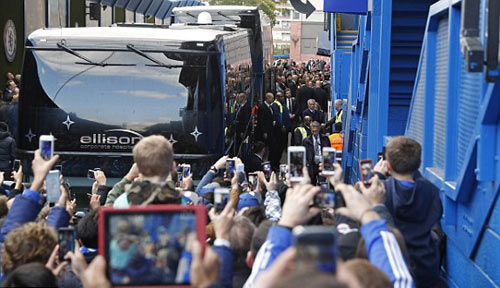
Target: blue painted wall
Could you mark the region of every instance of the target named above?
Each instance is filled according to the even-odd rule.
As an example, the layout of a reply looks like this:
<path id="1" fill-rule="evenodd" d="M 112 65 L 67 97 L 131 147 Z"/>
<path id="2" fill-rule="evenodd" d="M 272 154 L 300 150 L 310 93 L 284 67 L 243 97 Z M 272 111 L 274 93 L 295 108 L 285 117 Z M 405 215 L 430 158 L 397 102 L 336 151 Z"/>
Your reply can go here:
<path id="1" fill-rule="evenodd" d="M 443 269 L 443 273 L 451 287 L 500 287 L 500 270 L 497 263 L 500 258 L 500 166 L 500 84 L 484 83 L 484 73 L 469 73 L 465 71 L 464 58 L 460 49 L 461 0 L 425 1 L 397 0 L 373 0 L 374 8 L 367 15 L 359 16 L 358 37 L 351 50 L 351 64 L 349 69 L 338 63 L 333 64 L 341 70 L 334 72 L 349 76 L 349 87 L 343 164 L 346 172 L 346 181 L 353 183 L 359 179 L 357 161 L 368 157 L 374 159 L 383 146 L 387 136 L 406 134 L 423 144 L 423 163 L 420 171 L 440 190 L 444 211 L 442 225 L 447 237 L 447 252 Z M 481 40 L 485 43 L 486 0 L 481 0 Z"/>

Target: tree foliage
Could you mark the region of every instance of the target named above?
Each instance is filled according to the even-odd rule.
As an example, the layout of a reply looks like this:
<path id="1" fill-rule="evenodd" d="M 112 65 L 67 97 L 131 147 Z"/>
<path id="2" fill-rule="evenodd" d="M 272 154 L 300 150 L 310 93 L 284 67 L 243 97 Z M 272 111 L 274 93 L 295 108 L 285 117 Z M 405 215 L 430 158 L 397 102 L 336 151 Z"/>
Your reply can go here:
<path id="1" fill-rule="evenodd" d="M 273 0 L 209 0 L 210 5 L 232 5 L 253 6 L 257 6 L 262 11 L 270 18 L 273 23 L 276 19 L 274 12 L 276 8 L 276 3 L 279 2 L 283 3 L 287 0 L 281 0 L 277 1 Z"/>

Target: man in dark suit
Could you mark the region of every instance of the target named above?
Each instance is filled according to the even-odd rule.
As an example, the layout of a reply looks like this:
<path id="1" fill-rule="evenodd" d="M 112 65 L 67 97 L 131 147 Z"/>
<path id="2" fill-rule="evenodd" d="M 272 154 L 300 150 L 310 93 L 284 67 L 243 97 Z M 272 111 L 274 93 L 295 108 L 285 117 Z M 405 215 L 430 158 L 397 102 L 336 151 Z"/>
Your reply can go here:
<path id="1" fill-rule="evenodd" d="M 249 124 L 251 112 L 251 108 L 249 103 L 247 101 L 247 93 L 240 93 L 237 98 L 237 101 L 235 109 L 235 120 L 234 124 L 235 138 L 235 146 L 234 155 L 239 155 L 240 146 L 246 136 L 245 133 Z"/>
<path id="2" fill-rule="evenodd" d="M 271 106 L 273 109 L 273 113 L 275 124 L 275 132 L 272 137 L 276 139 L 273 146 L 273 150 L 270 151 L 269 159 L 273 168 L 276 172 L 279 168 L 281 157 L 283 152 L 287 146 L 288 142 L 288 133 L 290 130 L 291 125 L 290 118 L 290 113 L 286 105 L 285 100 L 283 93 L 278 92 L 276 95 L 276 99 Z"/>
<path id="3" fill-rule="evenodd" d="M 292 75 L 292 73 L 289 73 L 287 77 L 288 77 L 286 84 L 287 88 L 289 88 L 291 91 L 291 96 L 295 98 L 296 96 L 298 87 L 297 86 L 297 79 L 298 79 L 297 75 Z"/>
<path id="4" fill-rule="evenodd" d="M 254 144 L 253 154 L 249 156 L 245 164 L 245 169 L 247 173 L 250 173 L 258 171 L 262 171 L 262 165 L 265 152 L 265 143 L 261 141 L 256 141 Z"/>
<path id="5" fill-rule="evenodd" d="M 316 101 L 313 99 L 309 99 L 307 103 L 308 104 L 308 108 L 303 111 L 302 115 L 303 117 L 308 116 L 310 116 L 312 120 L 317 122 L 322 123 L 323 119 L 323 118 L 320 111 L 316 110 Z"/>
<path id="6" fill-rule="evenodd" d="M 274 100 L 274 96 L 272 92 L 268 92 L 265 96 L 265 101 L 260 106 L 257 113 L 258 121 L 257 128 L 259 139 L 265 143 L 268 148 L 270 148 L 273 141 L 273 135 L 275 123 L 273 117 L 273 111 L 271 105 Z"/>
<path id="7" fill-rule="evenodd" d="M 312 87 L 312 83 L 310 80 L 305 83 L 307 84 L 302 86 L 298 89 L 297 94 L 298 111 L 303 111 L 308 107 L 308 103 L 307 103 L 309 99 L 314 99 L 314 91 Z"/>
<path id="8" fill-rule="evenodd" d="M 306 138 L 303 142 L 303 146 L 305 147 L 306 151 L 306 157 L 309 174 L 311 178 L 311 184 L 315 185 L 317 182 L 317 178 L 319 171 L 319 163 L 321 162 L 322 152 L 322 148 L 327 147 L 331 147 L 330 141 L 328 137 L 324 135 L 320 134 L 320 124 L 316 121 L 311 123 L 311 135 Z"/>
<path id="9" fill-rule="evenodd" d="M 316 101 L 321 107 L 322 111 L 328 111 L 328 97 L 327 92 L 323 89 L 321 85 L 321 81 L 317 80 L 315 85 L 314 92 L 314 98 Z"/>

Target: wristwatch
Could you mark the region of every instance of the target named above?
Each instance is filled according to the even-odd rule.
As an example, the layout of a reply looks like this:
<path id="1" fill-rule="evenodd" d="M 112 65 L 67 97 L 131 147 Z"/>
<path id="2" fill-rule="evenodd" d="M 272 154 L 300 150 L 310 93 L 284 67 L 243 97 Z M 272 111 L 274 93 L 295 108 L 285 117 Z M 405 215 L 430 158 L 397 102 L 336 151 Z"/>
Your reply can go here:
<path id="1" fill-rule="evenodd" d="M 215 166 L 216 165 L 214 165 L 210 167 L 210 170 L 216 174 L 217 174 L 218 170 Z"/>

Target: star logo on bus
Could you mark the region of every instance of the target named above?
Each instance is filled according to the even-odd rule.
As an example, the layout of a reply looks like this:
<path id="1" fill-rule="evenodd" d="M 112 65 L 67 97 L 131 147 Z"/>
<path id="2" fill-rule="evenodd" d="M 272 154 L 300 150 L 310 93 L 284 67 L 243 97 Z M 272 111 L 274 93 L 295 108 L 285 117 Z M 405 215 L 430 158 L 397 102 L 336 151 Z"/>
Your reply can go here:
<path id="1" fill-rule="evenodd" d="M 72 125 L 76 122 L 71 121 L 70 117 L 68 114 L 67 117 L 66 121 L 62 122 L 62 124 L 64 124 L 67 128 L 68 132 L 70 129 L 71 125 Z"/>
<path id="2" fill-rule="evenodd" d="M 204 133 L 200 132 L 199 133 L 197 126 L 195 126 L 195 130 L 191 133 L 190 134 L 195 137 L 196 142 L 198 142 L 198 137 Z"/>
<path id="3" fill-rule="evenodd" d="M 32 142 L 32 137 L 33 139 L 36 135 L 37 134 L 33 134 L 32 130 L 30 128 L 28 134 L 25 135 L 26 139 L 27 137 L 30 143 Z"/>
<path id="4" fill-rule="evenodd" d="M 179 141 L 177 141 L 173 138 L 173 134 L 171 134 L 170 137 L 171 138 L 167 140 L 172 144 L 170 145 L 173 145 L 178 142 Z"/>

